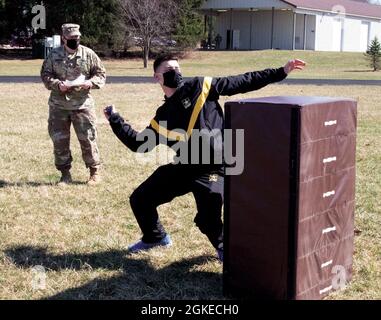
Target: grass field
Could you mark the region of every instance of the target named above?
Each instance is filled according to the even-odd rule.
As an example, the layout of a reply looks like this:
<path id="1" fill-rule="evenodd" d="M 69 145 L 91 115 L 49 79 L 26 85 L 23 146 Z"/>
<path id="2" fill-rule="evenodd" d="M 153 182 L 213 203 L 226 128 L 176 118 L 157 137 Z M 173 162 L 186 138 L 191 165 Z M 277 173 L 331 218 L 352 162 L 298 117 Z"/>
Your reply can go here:
<path id="1" fill-rule="evenodd" d="M 97 103 L 99 144 L 103 165 L 104 183 L 96 187 L 88 187 L 84 183 L 88 175 L 80 156 L 78 142 L 73 134 L 72 143 L 74 160 L 73 177 L 77 183 L 65 188 L 55 186 L 59 176 L 53 165 L 52 144 L 47 132 L 47 107 L 48 91 L 38 84 L 0 84 L 0 159 L 0 299 L 30 299 L 59 298 L 82 299 L 222 299 L 222 267 L 215 257 L 215 252 L 207 240 L 193 224 L 195 206 L 191 194 L 179 198 L 159 209 L 163 223 L 173 238 L 174 245 L 170 250 L 156 249 L 150 252 L 132 256 L 126 254 L 126 246 L 141 237 L 127 198 L 131 193 L 157 166 L 154 161 L 141 163 L 115 137 L 101 115 L 101 107 L 113 102 L 125 117 L 138 129 L 144 128 L 162 100 L 162 94 L 158 86 L 148 84 L 124 85 L 108 85 L 101 91 L 93 92 Z M 381 122 L 381 92 L 378 88 L 356 87 L 282 86 L 273 85 L 262 90 L 234 98 L 274 95 L 320 95 L 352 97 L 359 100 L 357 165 L 356 228 L 362 231 L 355 239 L 354 278 L 350 285 L 343 291 L 333 294 L 329 299 L 381 299 Z M 46 289 L 33 290 L 33 267 L 41 264 L 46 270 Z"/>
<path id="2" fill-rule="evenodd" d="M 215 76 L 242 73 L 251 70 L 257 70 L 266 68 L 271 66 L 276 67 L 284 65 L 289 59 L 298 58 L 305 60 L 308 64 L 308 69 L 302 73 L 294 73 L 289 77 L 296 78 L 348 79 L 381 79 L 381 73 L 371 71 L 362 53 L 347 53 L 325 52 L 299 51 L 275 51 L 268 50 L 264 51 L 216 52 L 200 51 L 190 52 L 181 62 L 184 76 L 197 76 L 202 75 Z M 147 69 L 142 68 L 142 60 L 136 59 L 129 59 L 127 60 L 104 60 L 108 75 L 119 76 L 152 76 L 152 60 Z M 0 75 L 39 75 L 42 60 L 0 60 Z"/>

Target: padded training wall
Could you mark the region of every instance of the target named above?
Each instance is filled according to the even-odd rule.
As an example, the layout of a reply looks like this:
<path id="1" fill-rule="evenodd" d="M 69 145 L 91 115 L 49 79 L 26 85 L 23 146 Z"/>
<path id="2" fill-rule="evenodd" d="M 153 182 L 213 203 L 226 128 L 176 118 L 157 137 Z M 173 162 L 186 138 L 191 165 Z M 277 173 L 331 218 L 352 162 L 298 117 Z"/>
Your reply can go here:
<path id="1" fill-rule="evenodd" d="M 356 129 L 357 102 L 349 99 L 321 97 L 270 97 L 229 102 L 225 104 L 226 129 L 244 129 L 245 168 L 241 175 L 225 176 L 224 291 L 226 295 L 241 298 L 280 299 L 320 299 L 336 289 L 335 285 L 351 280 L 352 270 L 354 223 Z"/>

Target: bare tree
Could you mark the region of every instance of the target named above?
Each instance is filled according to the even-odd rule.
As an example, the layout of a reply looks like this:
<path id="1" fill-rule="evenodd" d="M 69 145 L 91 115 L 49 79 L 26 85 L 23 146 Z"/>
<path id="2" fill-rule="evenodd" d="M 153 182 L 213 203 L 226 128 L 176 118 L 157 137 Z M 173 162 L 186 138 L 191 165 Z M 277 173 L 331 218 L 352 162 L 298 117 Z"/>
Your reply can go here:
<path id="1" fill-rule="evenodd" d="M 144 68 L 147 68 L 148 64 L 148 60 L 152 42 L 153 39 L 168 36 L 174 28 L 176 21 L 176 16 L 178 11 L 178 7 L 175 0 L 118 0 L 120 1 L 125 21 L 127 26 L 131 31 L 132 34 L 139 39 L 139 44 L 143 50 Z"/>

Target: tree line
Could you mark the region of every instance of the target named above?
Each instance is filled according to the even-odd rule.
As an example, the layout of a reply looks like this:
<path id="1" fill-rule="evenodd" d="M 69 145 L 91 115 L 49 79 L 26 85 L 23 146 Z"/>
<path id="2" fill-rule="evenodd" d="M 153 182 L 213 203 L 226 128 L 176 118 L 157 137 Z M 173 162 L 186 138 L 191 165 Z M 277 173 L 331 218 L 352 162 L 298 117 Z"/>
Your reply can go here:
<path id="1" fill-rule="evenodd" d="M 142 48 L 145 64 L 152 49 L 156 47 L 169 47 L 174 46 L 181 49 L 194 47 L 204 36 L 204 23 L 203 16 L 197 11 L 203 0 L 68 0 L 55 1 L 51 0 L 0 0 L 0 43 L 5 44 L 15 42 L 27 45 L 34 39 L 41 39 L 61 32 L 61 25 L 68 22 L 81 24 L 82 43 L 98 51 L 125 51 L 132 46 L 138 46 Z M 43 5 L 46 13 L 46 29 L 33 30 L 31 23 L 34 16 L 31 9 L 36 5 Z"/>

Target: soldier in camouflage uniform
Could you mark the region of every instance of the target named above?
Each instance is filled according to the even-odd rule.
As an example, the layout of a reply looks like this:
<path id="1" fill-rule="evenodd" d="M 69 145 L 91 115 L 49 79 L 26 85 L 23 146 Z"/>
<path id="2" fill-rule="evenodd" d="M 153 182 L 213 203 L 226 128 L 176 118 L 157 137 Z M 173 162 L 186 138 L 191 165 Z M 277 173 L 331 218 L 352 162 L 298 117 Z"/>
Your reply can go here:
<path id="1" fill-rule="evenodd" d="M 49 134 L 53 142 L 56 168 L 62 173 L 60 184 L 66 184 L 72 181 L 70 172 L 72 159 L 70 148 L 70 126 L 73 125 L 81 147 L 83 159 L 87 168 L 90 168 L 90 177 L 87 184 L 97 184 L 100 180 L 99 172 L 100 160 L 97 142 L 96 118 L 93 98 L 90 94 L 90 89 L 99 89 L 104 86 L 106 78 L 105 69 L 99 57 L 90 49 L 79 44 L 81 34 L 79 30 L 80 26 L 75 24 L 63 24 L 62 33 L 63 46 L 53 49 L 42 65 L 41 76 L 43 82 L 47 89 L 51 90 L 49 101 L 49 115 L 48 126 Z M 76 87 L 65 85 L 65 80 L 76 80 L 80 75 L 84 75 L 86 80 Z"/>

